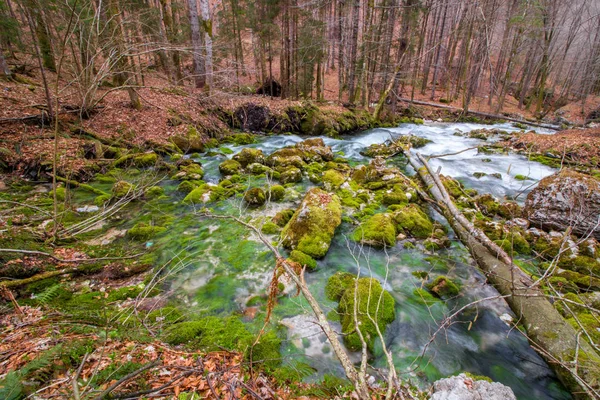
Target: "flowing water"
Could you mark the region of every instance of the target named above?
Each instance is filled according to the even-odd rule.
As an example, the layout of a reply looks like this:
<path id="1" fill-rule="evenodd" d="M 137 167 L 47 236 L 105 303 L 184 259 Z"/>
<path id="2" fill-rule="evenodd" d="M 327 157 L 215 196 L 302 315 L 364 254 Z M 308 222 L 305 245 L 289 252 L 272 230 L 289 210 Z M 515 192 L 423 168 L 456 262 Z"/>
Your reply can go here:
<path id="1" fill-rule="evenodd" d="M 482 302 L 460 314 L 449 327 L 432 337 L 443 318 L 471 301 L 498 294 L 475 268 L 467 250 L 456 240 L 450 249 L 430 254 L 422 248 L 406 249 L 400 244 L 386 252 L 368 248 L 361 250 L 345 238 L 354 228 L 345 221 L 338 229 L 328 253 L 315 272 L 306 275 L 307 282 L 326 311 L 334 310 L 337 304 L 325 299 L 324 290 L 327 279 L 337 271 L 345 271 L 378 278 L 396 300 L 396 320 L 386 329 L 386 343 L 393 353 L 399 375 L 425 387 L 435 380 L 464 371 L 486 376 L 510 386 L 519 399 L 567 399 L 571 396 L 564 391 L 545 362 L 532 350 L 523 335 L 503 321 L 514 315 L 502 300 Z M 229 221 L 201 219 L 193 214 L 191 209 L 169 199 L 160 208 L 177 215 L 169 230 L 169 236 L 155 240 L 161 245 L 162 262 L 169 260 L 175 265 L 172 289 L 175 296 L 195 313 L 225 314 L 244 311 L 249 300 L 264 295 L 274 263 L 273 257 L 251 232 Z M 539 179 L 552 173 L 552 169 L 518 155 L 478 154 L 475 149 L 455 155 L 431 160 L 434 167 L 482 193 L 491 193 L 500 198 L 514 197 L 520 202 Z M 486 126 L 473 124 L 428 123 L 423 125 L 404 124 L 396 128 L 373 130 L 339 139 L 324 138 L 325 142 L 353 164 L 368 163 L 369 159 L 360 155 L 360 151 L 374 143 L 382 143 L 391 137 L 409 133 L 427 138 L 433 142 L 417 151 L 427 155 L 453 153 L 482 144 L 482 140 L 454 135 L 459 130 L 463 132 L 480 128 L 498 128 L 510 131 L 515 130 L 509 125 Z M 313 322 L 309 307 L 301 297 L 294 297 L 292 292 L 280 300 L 274 311 L 274 321 L 287 328 L 283 351 L 286 362 L 305 361 L 318 371 L 310 379 L 316 379 L 324 373 L 343 374 L 323 335 Z M 426 270 L 431 276 L 446 275 L 461 283 L 461 294 L 456 300 L 426 302 L 414 291 L 424 283 L 412 273 Z M 282 208 L 295 208 L 309 183 L 305 183 L 282 204 L 268 204 L 265 209 L 241 212 L 255 217 L 272 216 Z M 249 147 L 261 148 L 267 155 L 276 149 L 304 140 L 297 136 L 270 136 Z M 207 181 L 217 182 L 219 178 L 218 166 L 225 156 L 201 157 Z M 240 213 L 238 199 L 223 202 L 214 206 L 215 213 Z M 254 319 L 247 318 L 249 327 L 260 329 L 264 315 L 260 313 Z M 379 349 L 375 349 L 373 364 L 377 367 L 387 367 Z M 400 160 L 395 162 L 409 174 L 414 173 Z M 489 174 L 479 179 L 473 176 L 474 171 Z M 528 176 L 526 181 L 514 179 L 517 174 Z M 236 154 L 243 146 L 230 147 Z M 502 178 L 492 177 L 491 173 L 500 173 Z M 332 325 L 340 332 L 339 322 Z"/>

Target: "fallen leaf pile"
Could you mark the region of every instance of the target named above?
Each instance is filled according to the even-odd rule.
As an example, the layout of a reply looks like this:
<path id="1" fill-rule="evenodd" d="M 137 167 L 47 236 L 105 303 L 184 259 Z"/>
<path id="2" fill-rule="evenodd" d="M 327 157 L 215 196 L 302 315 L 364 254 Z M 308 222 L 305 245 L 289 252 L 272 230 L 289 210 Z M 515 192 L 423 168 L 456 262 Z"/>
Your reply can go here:
<path id="1" fill-rule="evenodd" d="M 256 373 L 250 378 L 241 353 L 222 351 L 205 353 L 178 351 L 158 341 L 150 343 L 108 339 L 104 341 L 94 334 L 75 333 L 75 329 L 65 331 L 64 327 L 53 323 L 53 318 L 40 309 L 24 306 L 22 315 L 6 314 L 0 317 L 0 379 L 11 371 L 17 371 L 49 349 L 60 344 L 67 346 L 79 340 L 90 339 L 102 344 L 84 357 L 85 362 L 76 369 L 72 368 L 57 376 L 52 376 L 36 394 L 37 398 L 73 398 L 73 382 L 76 378 L 80 394 L 94 397 L 113 384 L 119 383 L 111 392 L 112 396 L 126 398 L 139 397 L 146 393 L 159 398 L 172 398 L 184 392 L 193 392 L 204 398 L 223 398 L 250 399 L 259 397 L 265 399 L 285 397 L 285 389 L 274 389 L 267 378 Z M 131 362 L 150 367 L 138 373 L 128 374 L 129 378 L 111 379 L 97 389 L 88 385 L 95 375 L 112 365 L 117 367 L 127 362 Z M 52 362 L 62 364 L 61 359 L 57 358 Z"/>

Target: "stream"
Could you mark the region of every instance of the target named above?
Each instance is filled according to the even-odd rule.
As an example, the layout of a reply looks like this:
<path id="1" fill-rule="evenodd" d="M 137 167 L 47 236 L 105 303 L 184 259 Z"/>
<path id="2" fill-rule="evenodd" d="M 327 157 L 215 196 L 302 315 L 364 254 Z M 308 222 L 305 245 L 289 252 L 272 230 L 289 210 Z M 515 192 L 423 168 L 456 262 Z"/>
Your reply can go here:
<path id="1" fill-rule="evenodd" d="M 465 371 L 478 375 L 484 375 L 511 387 L 519 399 L 571 399 L 570 394 L 565 391 L 545 362 L 530 346 L 521 333 L 505 322 L 515 317 L 504 301 L 497 299 L 481 303 L 466 310 L 432 340 L 432 336 L 443 319 L 469 302 L 498 294 L 475 268 L 468 252 L 454 237 L 450 249 L 431 253 L 418 246 L 414 249 L 405 249 L 401 243 L 386 251 L 366 247 L 362 249 L 345 237 L 355 228 L 346 221 L 338 228 L 327 256 L 318 262 L 317 271 L 306 274 L 307 283 L 326 312 L 334 310 L 338 304 L 325 299 L 324 288 L 328 278 L 339 270 L 377 278 L 396 300 L 396 319 L 386 330 L 386 343 L 393 353 L 399 376 L 425 388 L 435 380 Z M 274 259 L 254 234 L 230 221 L 199 219 L 188 207 L 170 199 L 165 201 L 163 212 L 173 213 L 176 217 L 170 226 L 168 236 L 156 238 L 156 243 L 161 245 L 161 262 L 171 264 L 173 295 L 194 313 L 223 315 L 246 311 L 250 304 L 265 305 L 264 293 L 271 277 Z M 432 167 L 483 193 L 491 193 L 501 199 L 512 198 L 521 203 L 538 180 L 553 173 L 553 169 L 515 154 L 478 154 L 476 149 L 455 155 L 431 160 Z M 423 125 L 403 124 L 396 128 L 376 129 L 338 139 L 323 138 L 334 152 L 348 159 L 351 165 L 366 164 L 370 161 L 359 152 L 374 143 L 381 143 L 394 136 L 410 133 L 433 141 L 417 151 L 425 155 L 453 153 L 482 144 L 482 140 L 454 134 L 481 128 L 495 128 L 511 131 L 518 130 L 507 124 L 494 125 L 427 123 Z M 319 328 L 314 323 L 310 309 L 301 296 L 295 297 L 291 286 L 289 294 L 280 298 L 271 319 L 287 329 L 282 351 L 286 363 L 305 362 L 317 371 L 306 380 L 316 380 L 326 373 L 342 376 L 343 372 Z M 285 203 L 271 203 L 257 210 L 240 210 L 240 199 L 231 199 L 211 206 L 215 213 L 251 214 L 255 217 L 273 216 L 282 209 L 296 207 L 307 188 L 313 186 L 306 178 L 303 183 L 288 190 Z M 414 273 L 422 271 L 434 276 L 446 275 L 462 284 L 461 296 L 449 301 L 424 301 L 415 290 L 425 283 Z M 264 136 L 248 147 L 260 148 L 265 153 L 302 141 L 301 136 Z M 218 154 L 212 157 L 200 156 L 207 182 L 219 182 L 218 166 L 226 157 Z M 254 317 L 245 312 L 247 325 L 256 331 L 263 326 L 264 310 Z M 372 364 L 376 367 L 387 368 L 381 349 L 375 348 Z M 391 162 L 410 175 L 415 173 L 399 158 Z M 235 154 L 245 146 L 228 146 Z M 340 322 L 331 322 L 335 329 L 341 331 Z M 478 179 L 472 175 L 476 172 L 487 174 Z M 168 181 L 164 185 L 174 187 L 178 182 Z M 527 176 L 526 180 L 514 179 L 518 175 Z"/>

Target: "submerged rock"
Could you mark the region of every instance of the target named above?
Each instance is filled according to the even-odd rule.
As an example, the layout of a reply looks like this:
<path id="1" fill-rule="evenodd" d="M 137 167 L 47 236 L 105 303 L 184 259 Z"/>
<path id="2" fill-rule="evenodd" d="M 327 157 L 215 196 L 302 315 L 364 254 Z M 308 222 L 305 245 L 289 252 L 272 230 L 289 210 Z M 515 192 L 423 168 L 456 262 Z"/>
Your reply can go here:
<path id="1" fill-rule="evenodd" d="M 598 220 L 600 213 L 600 180 L 568 169 L 565 169 L 541 180 L 538 186 L 528 194 L 524 210 L 524 214 L 533 225 L 547 230 L 552 229 L 563 231 L 572 226 L 573 233 L 582 236 L 591 233 L 595 238 L 600 239 L 600 227 Z"/>
<path id="2" fill-rule="evenodd" d="M 439 380 L 434 383 L 434 389 L 431 400 L 479 400 L 483 399 L 488 400 L 517 400 L 512 389 L 500 383 L 494 382 L 490 382 L 486 380 L 476 380 L 464 374 Z"/>
<path id="3" fill-rule="evenodd" d="M 314 258 L 322 258 L 327 253 L 336 228 L 341 224 L 341 202 L 337 195 L 330 194 L 318 188 L 313 188 L 307 192 L 302 202 L 282 232 L 283 243 L 284 247 L 293 250 L 299 250 L 308 255 Z"/>

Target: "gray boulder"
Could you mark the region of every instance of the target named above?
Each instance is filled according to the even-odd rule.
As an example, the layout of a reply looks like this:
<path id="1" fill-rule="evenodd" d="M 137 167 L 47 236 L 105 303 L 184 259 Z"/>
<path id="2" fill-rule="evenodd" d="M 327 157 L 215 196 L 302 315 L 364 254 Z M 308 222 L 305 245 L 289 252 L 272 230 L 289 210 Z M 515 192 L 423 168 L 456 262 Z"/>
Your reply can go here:
<path id="1" fill-rule="evenodd" d="M 524 210 L 524 214 L 531 224 L 542 229 L 564 231 L 569 227 L 573 228 L 573 233 L 579 236 L 587 235 L 591 232 L 594 237 L 600 240 L 600 226 L 599 222 L 600 214 L 600 180 L 569 169 L 565 169 L 541 180 L 538 186 L 528 194 Z"/>
<path id="2" fill-rule="evenodd" d="M 483 399 L 488 400 L 517 400 L 512 389 L 500 383 L 493 383 L 483 380 L 475 380 L 464 374 L 439 380 L 434 383 L 434 390 L 430 400 L 479 400 Z"/>

